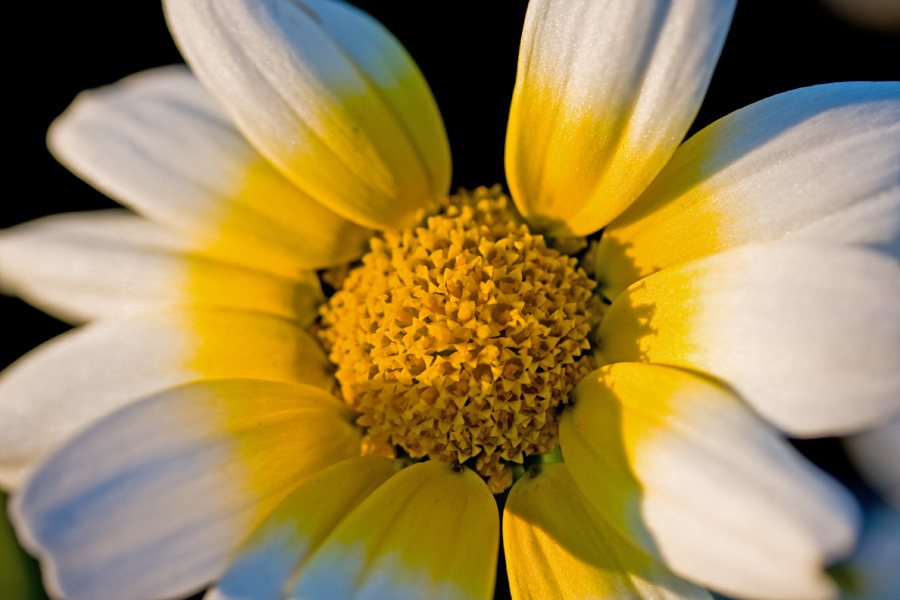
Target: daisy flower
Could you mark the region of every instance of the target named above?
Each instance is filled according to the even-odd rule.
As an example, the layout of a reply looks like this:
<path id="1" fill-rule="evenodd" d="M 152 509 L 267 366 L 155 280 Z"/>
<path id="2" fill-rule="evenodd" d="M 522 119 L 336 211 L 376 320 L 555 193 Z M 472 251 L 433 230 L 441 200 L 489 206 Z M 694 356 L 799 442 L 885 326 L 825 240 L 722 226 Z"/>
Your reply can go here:
<path id="1" fill-rule="evenodd" d="M 711 598 L 708 589 L 745 598 L 811 600 L 836 593 L 823 567 L 852 550 L 860 516 L 850 493 L 796 453 L 783 437 L 860 433 L 900 413 L 900 84 L 844 83 L 794 90 L 742 108 L 681 143 L 702 101 L 735 7 L 729 0 L 532 0 L 528 7 L 506 140 L 507 195 L 497 186 L 449 194 L 450 156 L 442 120 L 425 80 L 398 41 L 367 14 L 334 0 L 165 0 L 170 27 L 190 67 L 154 69 L 80 96 L 50 129 L 49 144 L 60 162 L 130 209 L 59 215 L 8 229 L 0 237 L 2 285 L 51 313 L 83 325 L 20 358 L 0 379 L 0 481 L 12 490 L 11 515 L 22 542 L 41 558 L 48 589 L 57 597 L 120 600 L 180 597 L 208 587 L 208 599 L 491 598 L 501 539 L 513 598 Z"/>

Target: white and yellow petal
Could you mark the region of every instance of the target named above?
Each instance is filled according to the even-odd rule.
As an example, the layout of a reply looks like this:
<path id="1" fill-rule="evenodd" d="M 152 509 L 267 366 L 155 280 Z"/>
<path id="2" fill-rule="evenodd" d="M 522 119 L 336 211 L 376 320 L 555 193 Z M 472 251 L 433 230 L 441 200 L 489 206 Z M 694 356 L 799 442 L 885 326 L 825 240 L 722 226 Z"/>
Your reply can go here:
<path id="1" fill-rule="evenodd" d="M 355 7 L 328 0 L 267 0 L 259 2 L 244 0 L 166 0 L 165 7 L 171 31 L 195 73 L 223 105 L 246 138 L 304 192 L 336 212 L 362 225 L 379 228 L 412 226 L 419 211 L 448 193 L 450 177 L 449 147 L 437 106 L 420 72 L 398 41 L 379 23 Z"/>
<path id="2" fill-rule="evenodd" d="M 823 571 L 825 563 L 849 553 L 854 543 L 858 514 L 852 497 L 838 484 L 812 466 L 725 387 L 699 374 L 671 367 L 622 362 L 591 373 L 574 389 L 575 406 L 563 413 L 560 425 L 561 449 L 573 479 L 593 507 L 624 535 L 650 554 L 661 557 L 675 573 L 716 590 L 738 597 L 812 599 L 831 597 L 835 588 Z"/>
<path id="3" fill-rule="evenodd" d="M 672 574 L 658 559 L 652 558 L 624 538 L 610 526 L 582 495 L 563 463 L 541 465 L 539 472 L 526 475 L 519 479 L 510 491 L 503 514 L 503 536 L 507 570 L 513 600 L 563 600 L 573 598 L 586 598 L 616 600 L 679 600 L 683 599 L 712 600 L 707 591 Z"/>
<path id="4" fill-rule="evenodd" d="M 249 378 L 304 383 L 330 390 L 333 385 L 329 363 L 316 341 L 294 322 L 262 314 L 236 311 L 179 311 L 166 314 L 143 315 L 95 322 L 50 341 L 20 359 L 0 375 L 0 481 L 6 486 L 14 485 L 31 465 L 79 429 L 129 402 L 164 389 L 195 380 L 222 378 Z"/>
<path id="5" fill-rule="evenodd" d="M 747 106 L 710 125 L 684 143 L 640 199 L 605 230 L 597 256 L 597 279 L 610 299 L 633 282 L 659 269 L 740 245 L 783 238 L 824 243 L 868 245 L 900 257 L 900 82 L 864 82 L 821 85 L 786 92 Z"/>
<path id="6" fill-rule="evenodd" d="M 100 190 L 147 217 L 186 235 L 198 248 L 237 263 L 292 276 L 299 268 L 320 268 L 352 260 L 363 253 L 369 232 L 332 212 L 295 187 L 244 140 L 220 107 L 185 67 L 166 67 L 133 75 L 116 84 L 80 94 L 51 127 L 47 142 L 59 161 Z"/>
<path id="7" fill-rule="evenodd" d="M 900 411 L 900 264 L 897 259 L 876 251 L 851 246 L 774 242 L 744 246 L 664 269 L 632 285 L 614 301 L 605 316 L 599 330 L 601 362 L 639 361 L 677 365 L 705 371 L 727 382 L 765 418 L 795 436 L 845 435 L 872 426 Z"/>
<path id="8" fill-rule="evenodd" d="M 690 0 L 635 2 L 628 0 L 543 0 L 529 2 L 520 52 L 516 85 L 510 114 L 506 146 L 506 174 L 512 196 L 521 212 L 533 226 L 554 236 L 585 235 L 600 229 L 625 209 L 643 191 L 669 159 L 687 131 L 701 103 L 727 32 L 736 2 L 728 0 Z"/>
<path id="9" fill-rule="evenodd" d="M 201 588 L 223 572 L 228 558 L 241 541 L 297 483 L 328 466 L 358 454 L 360 435 L 348 410 L 330 394 L 310 386 L 246 380 L 225 380 L 197 383 L 169 390 L 127 407 L 83 432 L 40 466 L 20 493 L 14 497 L 11 512 L 23 544 L 41 557 L 50 593 L 72 599 L 114 598 L 121 600 L 184 596 Z"/>
<path id="10" fill-rule="evenodd" d="M 299 272 L 291 278 L 199 254 L 184 236 L 122 209 L 56 215 L 0 231 L 0 285 L 6 293 L 14 293 L 50 313 L 74 323 L 105 317 L 116 317 L 161 310 L 175 310 L 186 307 L 227 308 L 270 314 L 308 325 L 314 320 L 323 297 L 317 275 L 311 271 Z"/>
<path id="11" fill-rule="evenodd" d="M 334 600 L 389 598 L 396 600 L 489 600 L 493 593 L 499 537 L 499 519 L 496 503 L 486 484 L 472 470 L 455 468 L 445 462 L 427 461 L 410 466 L 391 478 L 358 506 L 322 544 L 302 570 L 288 598 L 299 600 L 307 598 L 327 598 Z"/>
<path id="12" fill-rule="evenodd" d="M 283 600 L 290 578 L 340 522 L 377 488 L 400 470 L 402 462 L 379 457 L 368 456 L 350 459 L 337 464 L 308 479 L 291 492 L 241 546 L 227 570 L 207 596 L 205 600 Z"/>

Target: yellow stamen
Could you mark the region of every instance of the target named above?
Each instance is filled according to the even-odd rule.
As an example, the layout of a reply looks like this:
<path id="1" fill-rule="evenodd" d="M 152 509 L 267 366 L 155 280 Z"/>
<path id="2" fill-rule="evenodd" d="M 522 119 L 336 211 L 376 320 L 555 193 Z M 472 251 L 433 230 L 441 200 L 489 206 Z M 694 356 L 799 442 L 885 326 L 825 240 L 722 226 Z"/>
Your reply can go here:
<path id="1" fill-rule="evenodd" d="M 532 235 L 498 185 L 451 197 L 442 214 L 428 218 L 425 226 L 407 231 L 385 231 L 383 239 L 373 239 L 361 266 L 351 271 L 323 310 L 319 334 L 335 365 L 344 399 L 361 414 L 357 422 L 368 429 L 364 450 L 383 455 L 386 446 L 401 446 L 411 457 L 463 462 L 474 458 L 474 466 L 497 492 L 511 484 L 510 463 L 521 463 L 525 456 L 551 451 L 557 442 L 557 412 L 578 380 L 593 367 L 588 336 L 598 313 L 591 291 L 595 285 L 573 259 L 547 246 L 542 235 Z"/>

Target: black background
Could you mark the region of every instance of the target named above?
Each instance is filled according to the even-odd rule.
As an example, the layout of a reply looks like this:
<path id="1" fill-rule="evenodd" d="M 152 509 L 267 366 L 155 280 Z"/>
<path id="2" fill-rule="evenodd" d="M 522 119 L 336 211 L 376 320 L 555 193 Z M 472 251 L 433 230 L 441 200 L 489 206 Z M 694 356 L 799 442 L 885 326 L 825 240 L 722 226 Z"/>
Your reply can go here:
<path id="1" fill-rule="evenodd" d="M 7 50 L 5 106 L 7 151 L 4 198 L 0 204 L 0 228 L 51 213 L 115 206 L 111 202 L 59 166 L 44 148 L 45 129 L 80 90 L 107 84 L 139 70 L 182 61 L 168 33 L 159 3 L 148 0 L 92 0 L 88 2 L 14 3 L 5 9 Z M 431 85 L 446 124 L 453 154 L 454 188 L 504 182 L 503 149 L 507 113 L 514 81 L 519 38 L 526 5 L 525 0 L 495 0 L 440 2 L 370 0 L 354 2 L 383 22 L 406 46 Z M 816 0 L 745 0 L 739 5 L 730 34 L 693 131 L 736 109 L 773 94 L 798 87 L 835 81 L 900 79 L 900 36 L 854 28 L 825 10 Z M 0 296 L 0 367 L 68 327 L 16 299 Z M 842 478 L 853 478 L 830 441 L 802 443 L 801 450 L 827 463 Z"/>

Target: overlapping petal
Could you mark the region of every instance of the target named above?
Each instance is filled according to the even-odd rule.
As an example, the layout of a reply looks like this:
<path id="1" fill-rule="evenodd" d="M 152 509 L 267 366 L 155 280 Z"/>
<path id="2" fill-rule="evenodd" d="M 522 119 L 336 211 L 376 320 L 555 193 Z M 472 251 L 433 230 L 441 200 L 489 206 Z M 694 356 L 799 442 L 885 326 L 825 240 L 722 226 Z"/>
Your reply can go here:
<path id="1" fill-rule="evenodd" d="M 5 485 L 14 485 L 28 467 L 82 427 L 139 398 L 189 381 L 219 378 L 251 378 L 311 384 L 329 390 L 334 385 L 328 360 L 314 339 L 294 322 L 261 314 L 236 311 L 181 311 L 103 320 L 58 337 L 21 358 L 0 376 L 0 480 Z"/>
<path id="2" fill-rule="evenodd" d="M 642 600 L 711 599 L 709 592 L 675 576 L 656 559 L 650 557 L 616 532 L 582 495 L 563 463 L 541 465 L 538 473 L 524 476 L 513 486 L 506 501 L 503 518 L 504 547 L 511 592 L 514 600 L 561 600 L 573 598 L 614 598 L 618 600 Z"/>
<path id="3" fill-rule="evenodd" d="M 398 41 L 381 24 L 352 6 L 327 0 L 166 0 L 165 5 L 170 27 L 191 68 L 223 105 L 245 137 L 303 191 L 341 215 L 364 225 L 378 228 L 414 226 L 419 211 L 448 193 L 450 177 L 449 146 L 435 102 L 419 70 Z"/>
<path id="4" fill-rule="evenodd" d="M 669 366 L 622 363 L 605 367 L 587 376 L 574 390 L 575 406 L 563 413 L 560 424 L 561 449 L 573 479 L 592 506 L 625 536 L 651 555 L 661 556 L 673 571 L 696 582 L 738 597 L 810 599 L 830 597 L 835 588 L 821 570 L 824 564 L 852 550 L 858 517 L 852 497 L 839 485 L 803 459 L 726 388 L 699 374 Z"/>
<path id="5" fill-rule="evenodd" d="M 542 0 L 529 2 L 507 135 L 506 170 L 511 193 L 522 214 L 537 228 L 556 236 L 585 235 L 596 231 L 622 212 L 644 189 L 665 164 L 683 138 L 699 108 L 728 29 L 735 3 L 729 0 L 657 0 L 637 3 L 629 0 Z"/>
<path id="6" fill-rule="evenodd" d="M 794 435 L 807 436 L 845 434 L 869 427 L 900 411 L 900 273 L 897 259 L 876 251 L 847 246 L 774 242 L 745 246 L 664 269 L 632 285 L 613 302 L 602 323 L 599 334 L 603 362 L 645 361 L 678 365 L 705 371 L 729 383 L 766 419 Z"/>
<path id="7" fill-rule="evenodd" d="M 283 600 L 291 577 L 341 521 L 345 517 L 377 488 L 400 470 L 402 463 L 384 458 L 368 456 L 350 459 L 337 464 L 312 477 L 292 491 L 242 546 L 216 586 L 207 596 L 207 600 Z"/>
<path id="8" fill-rule="evenodd" d="M 789 91 L 745 107 L 712 124 L 683 144 L 640 199 L 605 230 L 597 257 L 597 278 L 610 299 L 634 281 L 665 267 L 744 244 L 784 238 L 825 243 L 869 245 L 900 257 L 900 82 L 869 82 L 829 84 Z"/>
<path id="9" fill-rule="evenodd" d="M 499 519 L 494 498 L 480 477 L 468 469 L 456 469 L 444 462 L 428 461 L 410 466 L 391 478 L 358 506 L 322 544 L 302 570 L 288 598 L 299 600 L 307 598 L 327 598 L 335 600 L 390 598 L 397 600 L 418 600 L 425 598 L 436 600 L 488 600 L 493 593 L 499 537 Z"/>
<path id="10" fill-rule="evenodd" d="M 307 326 L 317 317 L 317 307 L 323 298 L 317 275 L 311 271 L 298 272 L 294 277 L 282 276 L 203 255 L 183 236 L 127 211 L 111 210 L 50 216 L 0 232 L 0 284 L 6 292 L 13 292 L 50 313 L 75 323 L 106 317 L 126 316 L 146 312 L 196 307 L 237 309 L 268 314 L 294 320 Z"/>
<path id="11" fill-rule="evenodd" d="M 330 394 L 310 386 L 246 380 L 225 380 L 197 383 L 170 390 L 131 405 L 83 432 L 43 464 L 13 501 L 12 514 L 24 544 L 43 558 L 46 580 L 52 593 L 72 599 L 114 598 L 124 600 L 182 596 L 199 589 L 223 572 L 229 555 L 239 543 L 297 483 L 332 464 L 359 454 L 360 432 L 351 424 L 352 413 Z"/>
<path id="12" fill-rule="evenodd" d="M 369 232 L 337 215 L 292 185 L 243 139 L 220 107 L 185 67 L 169 67 L 143 72 L 106 87 L 82 93 L 52 125 L 47 139 L 52 152 L 64 165 L 108 195 L 144 215 L 186 235 L 208 253 L 257 268 L 292 276 L 300 268 L 316 268 L 343 263 L 362 255 Z"/>

